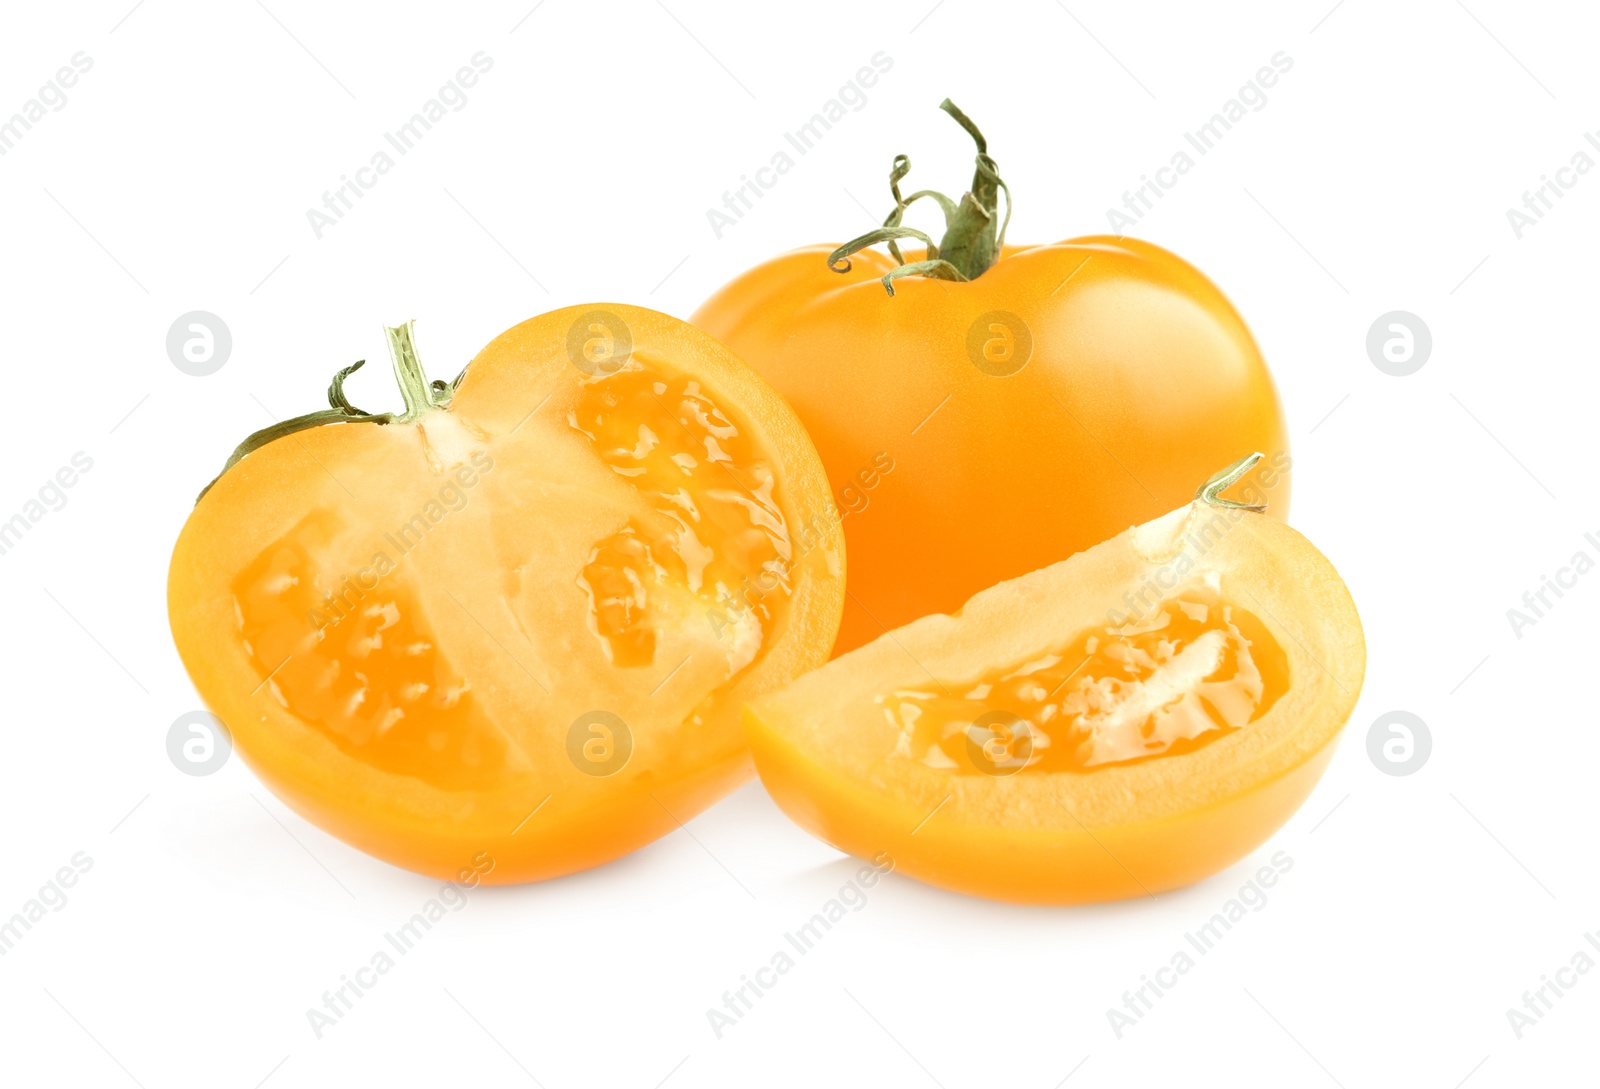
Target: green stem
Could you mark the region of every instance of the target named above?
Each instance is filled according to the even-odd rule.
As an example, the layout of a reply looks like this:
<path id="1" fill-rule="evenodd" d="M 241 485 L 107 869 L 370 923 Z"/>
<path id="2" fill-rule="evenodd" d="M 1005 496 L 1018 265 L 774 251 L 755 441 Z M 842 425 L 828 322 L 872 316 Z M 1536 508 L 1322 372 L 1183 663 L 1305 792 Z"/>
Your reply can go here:
<path id="1" fill-rule="evenodd" d="M 364 364 L 362 360 L 335 373 L 328 390 L 328 399 L 331 407 L 279 422 L 251 434 L 233 451 L 223 467 L 223 475 L 245 457 L 270 443 L 307 429 L 334 424 L 365 423 L 381 425 L 398 422 L 412 422 L 429 413 L 446 407 L 465 374 L 465 370 L 452 382 L 437 380 L 429 383 L 415 348 L 411 321 L 399 326 L 386 328 L 395 374 L 405 405 L 404 413 L 367 413 L 355 407 L 344 393 L 344 381 Z M 216 482 L 215 478 L 199 495 L 197 503 Z"/>
<path id="2" fill-rule="evenodd" d="M 891 250 L 899 261 L 904 264 L 894 243 L 894 239 L 910 237 L 919 240 L 926 246 L 928 260 L 936 260 L 940 257 L 938 247 L 926 233 L 915 229 L 897 226 L 886 226 L 861 235 L 835 249 L 828 257 L 829 266 L 834 272 L 846 273 L 852 267 L 848 257 L 881 241 L 889 241 Z"/>
<path id="3" fill-rule="evenodd" d="M 940 107 L 959 123 L 973 139 L 977 147 L 976 166 L 971 188 L 962 198 L 941 242 L 941 250 L 944 256 L 970 279 L 976 279 L 997 260 L 1004 238 L 1004 226 L 997 226 L 999 194 L 1004 187 L 995 162 L 988 154 L 986 140 L 975 124 L 947 98 Z M 1007 225 L 1009 220 L 1010 198 L 1007 190 Z"/>
<path id="4" fill-rule="evenodd" d="M 401 325 L 385 329 L 391 352 L 394 374 L 400 387 L 406 410 L 395 422 L 410 422 L 441 407 L 427 378 L 416 350 L 413 335 L 414 322 L 409 321 Z"/>
<path id="5" fill-rule="evenodd" d="M 894 295 L 893 279 L 913 275 L 960 281 L 977 279 L 999 259 L 1012 210 L 1011 194 L 987 148 L 986 138 L 971 120 L 947 98 L 940 105 L 973 139 L 977 148 L 976 167 L 971 187 L 957 203 L 938 191 L 923 190 L 903 198 L 899 185 L 910 169 L 910 159 L 904 155 L 895 156 L 889 183 L 896 204 L 880 230 L 863 235 L 830 254 L 829 266 L 834 272 L 849 272 L 850 263 L 841 259 L 869 245 L 883 241 L 900 267 L 881 279 L 890 296 Z M 900 226 L 909 205 L 922 198 L 934 199 L 944 214 L 945 232 L 936 247 L 925 234 Z M 895 240 L 911 236 L 926 241 L 927 252 L 923 261 L 907 264 Z M 999 220 L 999 200 L 1003 192 L 1006 204 L 1005 219 Z"/>
<path id="6" fill-rule="evenodd" d="M 1221 498 L 1220 493 L 1238 481 L 1264 457 L 1261 452 L 1253 452 L 1216 473 L 1197 489 L 1195 499 L 1211 506 L 1226 509 L 1241 509 L 1260 513 L 1267 511 L 1266 503 L 1249 504 Z"/>
<path id="7" fill-rule="evenodd" d="M 351 416 L 365 416 L 370 415 L 352 405 L 345 394 L 343 387 L 346 379 L 361 368 L 367 362 L 363 359 L 337 372 L 331 382 L 328 392 L 328 397 L 331 407 Z"/>

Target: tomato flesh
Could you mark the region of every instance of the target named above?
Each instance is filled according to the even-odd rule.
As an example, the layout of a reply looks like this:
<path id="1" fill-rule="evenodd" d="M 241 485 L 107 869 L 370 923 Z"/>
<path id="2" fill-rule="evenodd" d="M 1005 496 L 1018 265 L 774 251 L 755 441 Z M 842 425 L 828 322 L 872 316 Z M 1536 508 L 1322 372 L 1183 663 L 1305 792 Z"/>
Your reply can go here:
<path id="1" fill-rule="evenodd" d="M 669 524 L 669 531 L 654 534 L 634 521 L 598 544 L 580 579 L 590 598 L 594 629 L 619 667 L 652 665 L 656 648 L 651 597 L 694 595 L 707 617 L 736 611 L 746 622 L 728 636 L 737 647 L 735 668 L 749 662 L 773 620 L 773 602 L 764 598 L 745 611 L 744 589 L 757 574 L 775 578 L 782 597 L 788 592 L 787 564 L 793 551 L 769 464 L 759 459 L 751 441 L 693 378 L 669 375 L 660 365 L 641 364 L 591 381 L 568 418 L 569 426 L 587 437 L 604 463 L 640 491 Z"/>
<path id="2" fill-rule="evenodd" d="M 946 888 L 1003 900 L 1036 903 L 1079 903 L 1161 893 L 1213 874 L 1256 848 L 1299 807 L 1320 776 L 1360 691 L 1365 665 L 1364 638 L 1350 594 L 1328 561 L 1298 533 L 1272 517 L 1197 502 L 1050 566 L 981 591 L 952 615 L 929 615 L 842 656 L 747 706 L 744 721 L 759 771 L 771 795 L 802 827 L 859 858 L 893 858 L 897 871 Z"/>
<path id="3" fill-rule="evenodd" d="M 617 304 L 546 314 L 505 332 L 473 360 L 448 403 L 399 420 L 317 426 L 272 440 L 235 463 L 201 498 L 175 546 L 167 594 L 175 641 L 200 694 L 232 733 L 236 750 L 271 789 L 309 819 L 369 853 L 444 878 L 493 857 L 492 882 L 536 880 L 604 863 L 676 828 L 751 774 L 738 708 L 826 659 L 843 609 L 843 540 L 816 452 L 787 404 L 725 348 L 683 321 Z M 574 335 L 599 316 L 628 348 L 616 358 L 574 354 Z"/>
<path id="4" fill-rule="evenodd" d="M 889 720 L 900 730 L 899 754 L 960 774 L 1008 775 L 1036 768 L 1042 771 L 1075 771 L 1192 751 L 1260 718 L 1290 686 L 1285 651 L 1260 619 L 1203 585 L 1159 604 L 1147 618 L 1088 629 L 1067 643 L 1025 663 L 991 669 L 957 695 L 940 686 L 898 691 L 883 700 Z"/>
<path id="5" fill-rule="evenodd" d="M 263 677 L 263 685 L 291 715 L 321 731 L 343 751 L 387 772 L 417 777 L 446 790 L 479 785 L 502 773 L 509 744 L 483 711 L 466 680 L 439 651 L 425 627 L 419 626 L 417 602 L 405 584 L 369 574 L 370 591 L 331 568 L 324 559 L 342 527 L 336 511 L 320 510 L 308 516 L 246 568 L 233 583 L 240 638 Z"/>

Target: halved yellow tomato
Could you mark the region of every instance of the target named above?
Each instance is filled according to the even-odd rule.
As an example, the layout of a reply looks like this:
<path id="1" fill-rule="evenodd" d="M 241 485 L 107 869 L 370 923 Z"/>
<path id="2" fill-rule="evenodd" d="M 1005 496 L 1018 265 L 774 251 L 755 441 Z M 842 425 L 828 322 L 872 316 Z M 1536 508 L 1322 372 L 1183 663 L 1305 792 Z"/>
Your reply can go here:
<path id="1" fill-rule="evenodd" d="M 749 705 L 744 718 L 759 772 L 770 793 L 795 821 L 834 846 L 864 858 L 891 856 L 897 869 L 934 885 L 1005 901 L 1072 904 L 1160 893 L 1211 875 L 1259 846 L 1300 806 L 1324 770 L 1363 682 L 1366 649 L 1355 605 L 1333 566 L 1297 531 L 1219 493 L 1255 464 L 1256 454 L 1209 481 L 1195 502 L 1051 566 L 980 592 L 953 615 L 931 615 L 900 628 Z"/>
<path id="2" fill-rule="evenodd" d="M 169 577 L 170 625 L 198 691 L 230 730 L 239 752 L 273 791 L 309 820 L 371 854 L 422 873 L 449 877 L 470 866 L 497 883 L 545 878 L 609 861 L 675 828 L 749 775 L 738 719 L 739 706 L 825 660 L 838 628 L 843 590 L 843 546 L 820 460 L 791 410 L 768 386 L 712 338 L 673 318 L 632 306 L 563 309 L 522 323 L 487 345 L 453 386 L 424 379 L 406 327 L 389 330 L 407 410 L 398 416 L 366 415 L 348 404 L 339 375 L 329 393 L 334 407 L 254 435 L 197 504 L 175 546 Z"/>

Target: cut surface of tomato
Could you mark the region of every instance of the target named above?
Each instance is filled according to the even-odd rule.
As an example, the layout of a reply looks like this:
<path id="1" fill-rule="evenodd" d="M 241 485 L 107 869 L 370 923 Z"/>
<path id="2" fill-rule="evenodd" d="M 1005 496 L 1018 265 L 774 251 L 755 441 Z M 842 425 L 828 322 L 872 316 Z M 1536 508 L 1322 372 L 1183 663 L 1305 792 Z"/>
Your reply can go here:
<path id="1" fill-rule="evenodd" d="M 1238 860 L 1257 847 L 1297 809 L 1321 774 L 1360 690 L 1366 658 L 1359 620 L 1347 590 L 1328 561 L 1294 530 L 1260 513 L 1199 500 L 1064 561 L 976 594 L 956 614 L 927 616 L 833 661 L 746 708 L 745 722 L 762 779 L 785 812 L 819 837 L 865 859 L 887 852 L 902 872 L 948 889 L 1018 902 L 1075 903 L 1153 894 L 1194 882 Z"/>
<path id="2" fill-rule="evenodd" d="M 1139 620 L 1099 625 L 1027 662 L 992 668 L 959 693 L 936 683 L 884 697 L 885 715 L 901 731 L 900 751 L 928 765 L 963 774 L 1010 772 L 1036 766 L 1044 770 L 1080 770 L 1191 749 L 1249 724 L 1267 710 L 1288 687 L 1287 663 L 1281 646 L 1257 617 L 1224 599 L 1217 588 L 1202 583 L 1160 603 Z M 968 744 L 981 746 L 985 757 L 969 759 Z"/>
<path id="3" fill-rule="evenodd" d="M 482 350 L 454 389 L 413 383 L 405 416 L 385 420 L 363 414 L 277 436 L 236 461 L 202 497 L 176 544 L 169 581 L 169 610 L 177 646 L 203 698 L 230 730 L 240 753 L 269 786 L 302 814 L 369 853 L 421 872 L 450 877 L 485 854 L 496 862 L 486 881 L 528 881 L 600 864 L 675 828 L 745 778 L 749 764 L 737 723 L 738 705 L 825 660 L 838 625 L 843 577 L 843 548 L 819 460 L 788 406 L 722 346 L 676 319 L 637 308 L 613 305 L 557 311 L 518 325 Z"/>

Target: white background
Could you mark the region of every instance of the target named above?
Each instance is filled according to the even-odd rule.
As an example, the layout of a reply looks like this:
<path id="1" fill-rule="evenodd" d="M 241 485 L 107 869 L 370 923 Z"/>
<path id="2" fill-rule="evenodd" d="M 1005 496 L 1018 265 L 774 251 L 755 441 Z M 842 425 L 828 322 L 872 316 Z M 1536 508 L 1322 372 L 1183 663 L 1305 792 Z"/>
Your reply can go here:
<path id="1" fill-rule="evenodd" d="M 80 49 L 94 67 L 0 162 L 0 301 L 8 407 L 0 439 L 0 516 L 10 517 L 78 450 L 95 466 L 0 564 L 6 706 L 0 773 L 0 916 L 9 916 L 79 850 L 94 860 L 67 900 L 0 960 L 0 1079 L 10 1084 L 189 1086 L 503 1085 L 1090 1086 L 1505 1086 L 1592 1080 L 1600 972 L 1587 976 L 1518 1040 L 1505 1013 L 1600 931 L 1593 658 L 1600 575 L 1589 575 L 1519 640 L 1505 614 L 1600 530 L 1593 474 L 1595 245 L 1600 172 L 1585 177 L 1519 241 L 1505 212 L 1583 146 L 1599 84 L 1593 15 L 1569 6 L 1490 0 L 1209 5 L 1019 2 L 716 4 L 710 2 L 383 4 L 121 2 L 7 6 L 0 24 L 0 117 L 10 115 Z M 431 372 L 446 377 L 503 328 L 558 305 L 618 299 L 685 316 L 720 283 L 784 248 L 856 235 L 887 211 L 884 178 L 894 152 L 914 157 L 913 183 L 959 190 L 970 176 L 971 145 L 935 106 L 948 94 L 981 124 L 1018 200 L 1013 241 L 1105 232 L 1107 211 L 1282 49 L 1295 67 L 1133 230 L 1192 260 L 1226 290 L 1250 323 L 1279 381 L 1296 457 L 1293 521 L 1337 563 L 1362 610 L 1370 656 L 1365 690 L 1329 773 L 1304 808 L 1256 857 L 1197 886 L 1153 900 L 1066 911 L 993 906 L 890 877 L 721 1040 L 705 1016 L 847 880 L 856 867 L 790 824 L 754 782 L 680 831 L 611 866 L 559 881 L 474 895 L 319 1041 L 305 1016 L 437 887 L 359 854 L 288 813 L 236 759 L 207 779 L 182 776 L 165 755 L 167 726 L 200 704 L 170 644 L 164 607 L 167 556 L 194 497 L 244 432 L 320 405 L 330 372 L 358 357 L 383 358 L 380 325 L 414 317 Z M 316 239 L 305 214 L 480 49 L 494 69 L 343 221 Z M 1105 1016 L 1279 849 L 1295 864 L 1270 897 L 1120 1040 Z M 744 219 L 717 240 L 705 214 L 880 50 L 894 68 Z M 180 374 L 163 346 L 173 319 L 196 308 L 219 314 L 233 331 L 232 358 L 211 378 Z M 1434 739 L 1428 765 L 1406 778 L 1382 774 L 1365 751 L 1371 722 L 1397 708 L 1422 716 Z M 1431 327 L 1434 352 L 1419 374 L 1393 379 L 1367 359 L 1368 326 L 1398 308 Z M 352 382 L 352 399 L 369 409 L 399 405 L 383 367 Z"/>

